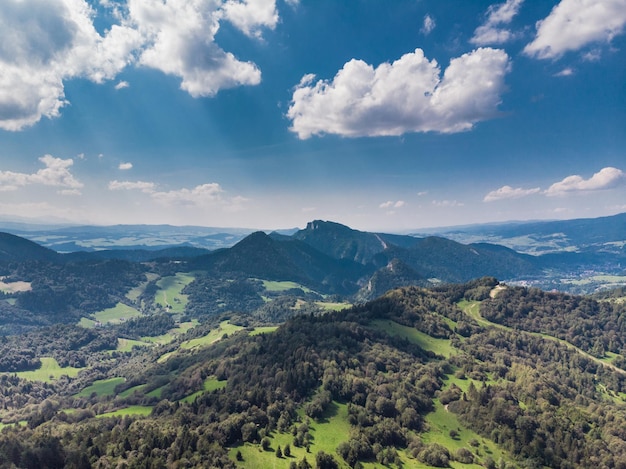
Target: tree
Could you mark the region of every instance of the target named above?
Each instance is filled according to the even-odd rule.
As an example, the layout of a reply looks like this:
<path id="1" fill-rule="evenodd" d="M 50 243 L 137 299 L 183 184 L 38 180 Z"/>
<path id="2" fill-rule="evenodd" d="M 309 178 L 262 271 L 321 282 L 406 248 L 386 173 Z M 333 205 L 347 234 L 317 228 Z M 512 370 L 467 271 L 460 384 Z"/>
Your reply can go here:
<path id="1" fill-rule="evenodd" d="M 316 469 L 338 469 L 338 465 L 332 455 L 328 454 L 323 451 L 319 451 L 316 455 Z"/>
<path id="2" fill-rule="evenodd" d="M 283 454 L 280 445 L 278 445 L 276 450 L 275 453 L 277 458 L 282 458 L 283 456 Z"/>

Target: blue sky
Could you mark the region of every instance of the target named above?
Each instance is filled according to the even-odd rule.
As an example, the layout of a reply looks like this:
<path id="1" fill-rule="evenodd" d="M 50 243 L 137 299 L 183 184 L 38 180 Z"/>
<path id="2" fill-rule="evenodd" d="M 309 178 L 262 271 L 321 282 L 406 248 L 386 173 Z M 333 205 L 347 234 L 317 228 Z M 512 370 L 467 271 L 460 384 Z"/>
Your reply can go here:
<path id="1" fill-rule="evenodd" d="M 626 0 L 510 0 L 503 2 L 447 0 L 4 0 L 0 5 L 0 218 L 99 224 L 157 223 L 269 229 L 302 226 L 312 219 L 333 220 L 362 230 L 403 231 L 419 228 L 512 220 L 594 217 L 626 212 Z"/>

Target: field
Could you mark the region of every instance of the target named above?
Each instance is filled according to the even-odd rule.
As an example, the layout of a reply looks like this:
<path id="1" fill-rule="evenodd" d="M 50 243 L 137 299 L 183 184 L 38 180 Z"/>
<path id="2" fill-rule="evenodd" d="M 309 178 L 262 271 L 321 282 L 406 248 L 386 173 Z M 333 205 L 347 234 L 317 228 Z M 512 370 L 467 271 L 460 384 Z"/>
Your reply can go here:
<path id="1" fill-rule="evenodd" d="M 74 396 L 77 397 L 89 397 L 93 392 L 100 396 L 105 396 L 114 395 L 116 386 L 125 382 L 125 379 L 121 377 L 116 377 L 114 378 L 104 379 L 95 381 L 92 385 L 88 386 L 79 393 Z"/>
<path id="2" fill-rule="evenodd" d="M 281 292 L 286 291 L 292 289 L 300 289 L 307 293 L 312 292 L 312 290 L 297 283 L 289 281 L 272 281 L 262 280 L 265 289 L 270 292 Z"/>
<path id="3" fill-rule="evenodd" d="M 230 324 L 228 321 L 222 321 L 217 329 L 212 330 L 207 335 L 186 341 L 181 344 L 181 348 L 186 349 L 191 349 L 208 346 L 220 340 L 225 334 L 229 335 L 243 329 L 243 327 Z"/>
<path id="4" fill-rule="evenodd" d="M 371 323 L 376 328 L 384 331 L 393 336 L 401 337 L 410 341 L 418 345 L 423 349 L 443 356 L 449 358 L 452 354 L 456 353 L 454 348 L 448 339 L 440 339 L 434 338 L 414 328 L 402 325 L 393 321 L 387 320 L 378 320 Z"/>
<path id="5" fill-rule="evenodd" d="M 136 309 L 122 303 L 118 303 L 115 307 L 103 310 L 94 314 L 95 320 L 103 324 L 117 324 L 123 322 L 128 319 L 141 316 L 141 313 Z"/>
<path id="6" fill-rule="evenodd" d="M 96 414 L 96 418 L 116 417 L 127 416 L 147 416 L 151 414 L 153 407 L 151 406 L 144 406 L 134 405 L 121 409 L 97 415 Z"/>
<path id="7" fill-rule="evenodd" d="M 180 400 L 182 401 L 180 402 L 191 403 L 199 396 L 205 393 L 224 388 L 228 381 L 220 381 L 215 378 L 207 378 L 203 385 L 203 389 L 192 394 Z"/>
<path id="8" fill-rule="evenodd" d="M 164 277 L 157 282 L 157 286 L 160 288 L 155 295 L 155 303 L 172 313 L 183 313 L 188 302 L 187 295 L 181 294 L 184 287 L 193 281 L 195 278 L 192 274 L 186 273 L 178 273 L 174 276 Z"/>
<path id="9" fill-rule="evenodd" d="M 141 346 L 143 347 L 152 345 L 143 341 L 134 340 L 130 339 L 118 338 L 118 345 L 116 350 L 122 352 L 128 352 L 132 351 L 133 347 L 137 346 Z"/>
<path id="10" fill-rule="evenodd" d="M 34 381 L 51 382 L 65 375 L 71 377 L 76 377 L 83 368 L 66 367 L 62 368 L 54 358 L 50 357 L 41 357 L 41 366 L 39 369 L 31 371 L 25 371 L 16 373 L 18 377 L 25 379 Z"/>
<path id="11" fill-rule="evenodd" d="M 12 293 L 30 291 L 31 289 L 31 282 L 19 281 L 6 283 L 0 279 L 0 292 L 5 293 Z"/>
<path id="12" fill-rule="evenodd" d="M 452 454 L 460 448 L 465 448 L 469 450 L 479 459 L 489 457 L 497 462 L 502 458 L 506 460 L 506 456 L 498 449 L 496 444 L 489 440 L 486 440 L 476 433 L 462 426 L 459 422 L 456 415 L 450 412 L 437 400 L 435 400 L 435 410 L 426 416 L 426 420 L 430 430 L 422 435 L 423 441 L 427 443 L 438 443 L 447 448 Z M 452 463 L 452 467 L 465 468 L 479 468 L 484 466 L 476 464 L 471 465 L 456 463 Z M 451 431 L 455 432 L 452 438 Z"/>
<path id="13" fill-rule="evenodd" d="M 145 337 L 141 337 L 142 341 L 156 344 L 161 345 L 167 344 L 171 342 L 175 339 L 178 334 L 183 334 L 199 324 L 198 320 L 194 319 L 194 320 L 182 323 L 179 324 L 177 328 L 172 329 L 167 333 L 159 336 Z"/>
<path id="14" fill-rule="evenodd" d="M 267 333 L 271 333 L 277 330 L 279 326 L 261 326 L 263 327 L 258 327 L 254 328 L 254 330 L 250 332 L 250 336 L 258 335 Z"/>
<path id="15" fill-rule="evenodd" d="M 157 274 L 147 273 L 146 276 L 147 280 L 140 285 L 130 290 L 126 295 L 127 298 L 134 302 L 136 302 L 140 295 L 144 292 L 146 287 L 149 282 L 157 279 L 158 278 Z"/>
<path id="16" fill-rule="evenodd" d="M 319 301 L 314 303 L 316 304 L 316 305 L 328 311 L 340 311 L 347 308 L 349 308 L 353 305 L 350 303 L 342 302 L 336 303 L 338 302 L 327 302 Z"/>
<path id="17" fill-rule="evenodd" d="M 269 468 L 288 469 L 291 462 L 299 462 L 305 457 L 314 467 L 316 453 L 320 451 L 333 455 L 342 468 L 349 468 L 340 457 L 336 455 L 336 448 L 340 443 L 349 439 L 350 425 L 347 418 L 348 414 L 347 405 L 333 402 L 320 422 L 311 421 L 309 425 L 309 433 L 314 437 L 308 453 L 305 448 L 293 446 L 293 435 L 289 433 L 282 433 L 274 432 L 271 436 L 271 451 L 263 451 L 260 445 L 247 443 L 234 448 L 230 452 L 233 461 L 237 452 L 240 451 L 243 457 L 243 461 L 237 463 L 240 468 Z M 275 451 L 279 445 L 282 450 L 289 443 L 291 450 L 291 457 L 276 458 Z"/>

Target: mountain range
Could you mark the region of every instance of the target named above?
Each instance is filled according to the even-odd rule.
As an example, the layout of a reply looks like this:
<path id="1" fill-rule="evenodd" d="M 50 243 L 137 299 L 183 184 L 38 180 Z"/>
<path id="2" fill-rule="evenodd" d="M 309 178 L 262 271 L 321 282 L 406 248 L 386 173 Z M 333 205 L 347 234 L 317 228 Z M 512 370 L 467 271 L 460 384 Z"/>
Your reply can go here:
<path id="1" fill-rule="evenodd" d="M 504 281 L 546 284 L 556 288 L 567 289 L 568 284 L 560 285 L 560 279 L 567 276 L 574 277 L 583 273 L 622 274 L 626 263 L 625 241 L 618 241 L 626 215 L 602 219 L 578 220 L 491 227 L 489 232 L 518 238 L 532 231 L 555 240 L 554 230 L 561 229 L 561 238 L 577 243 L 578 249 L 562 249 L 558 252 L 547 252 L 541 255 L 530 255 L 499 244 L 480 242 L 465 244 L 445 237 L 429 235 L 424 237 L 359 231 L 334 222 L 317 220 L 308 223 L 306 227 L 291 234 L 258 231 L 247 235 L 223 235 L 222 239 L 243 237 L 232 246 L 211 250 L 186 243 L 157 246 L 108 249 L 58 253 L 14 235 L 5 234 L 0 247 L 0 260 L 10 261 L 18 254 L 25 259 L 40 259 L 65 263 L 92 260 L 116 259 L 132 262 L 146 262 L 158 259 L 169 259 L 184 263 L 187 271 L 205 271 L 216 277 L 237 275 L 242 278 L 260 278 L 279 281 L 293 281 L 324 294 L 338 294 L 363 300 L 373 298 L 392 288 L 414 284 L 426 286 L 442 282 L 464 282 L 483 276 L 492 276 Z M 457 233 L 486 233 L 487 227 L 473 227 Z M 163 233 L 171 228 L 153 227 Z M 579 230 L 588 234 L 574 236 Z M 117 232 L 122 228 L 114 227 L 110 232 Z M 196 228 L 190 227 L 190 231 L 197 234 Z"/>

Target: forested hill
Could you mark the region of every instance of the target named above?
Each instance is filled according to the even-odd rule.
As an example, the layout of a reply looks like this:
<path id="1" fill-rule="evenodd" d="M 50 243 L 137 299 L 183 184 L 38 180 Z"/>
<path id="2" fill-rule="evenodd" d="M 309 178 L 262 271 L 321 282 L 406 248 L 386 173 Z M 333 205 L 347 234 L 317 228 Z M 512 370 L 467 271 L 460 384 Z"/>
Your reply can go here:
<path id="1" fill-rule="evenodd" d="M 626 373 L 623 369 L 624 345 L 615 335 L 623 336 L 624 305 L 501 285 L 491 277 L 467 283 L 429 289 L 410 287 L 394 290 L 373 301 L 338 312 L 293 317 L 276 330 L 259 333 L 233 325 L 227 335 L 214 324 L 216 340 L 202 342 L 197 332 L 165 347 L 136 349 L 120 361 L 85 359 L 94 365 L 91 376 L 103 378 L 88 389 L 84 380 L 26 388 L 17 376 L 0 378 L 0 390 L 12 389 L 14 394 L 0 393 L 6 423 L 23 419 L 28 425 L 6 427 L 0 435 L 0 466 L 37 467 L 280 467 L 369 467 L 420 468 L 424 467 L 553 468 L 626 467 Z M 80 337 L 98 351 L 111 340 L 97 340 L 101 333 L 110 339 L 112 328 Z M 69 328 L 48 335 L 65 345 L 74 334 Z M 26 408 L 17 394 L 37 391 Z M 117 382 L 117 387 L 104 393 L 104 382 Z M 9 342 L 4 347 L 13 350 L 20 344 Z M 618 326 L 614 336 L 605 330 Z M 574 343 L 579 332 L 585 337 Z"/>
<path id="2" fill-rule="evenodd" d="M 0 232 L 0 262 L 12 261 L 35 260 L 53 261 L 58 260 L 59 256 L 56 252 L 24 238 L 14 235 L 8 233 Z"/>

